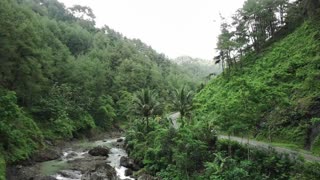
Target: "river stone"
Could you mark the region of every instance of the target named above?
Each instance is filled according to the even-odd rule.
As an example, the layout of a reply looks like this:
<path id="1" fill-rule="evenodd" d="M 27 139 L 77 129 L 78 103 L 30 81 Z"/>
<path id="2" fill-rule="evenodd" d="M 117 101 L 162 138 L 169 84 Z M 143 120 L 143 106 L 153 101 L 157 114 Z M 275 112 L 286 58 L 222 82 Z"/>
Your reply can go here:
<path id="1" fill-rule="evenodd" d="M 120 166 L 128 167 L 129 162 L 129 158 L 124 156 L 123 155 L 120 159 Z"/>
<path id="2" fill-rule="evenodd" d="M 54 150 L 50 149 L 46 149 L 46 150 L 41 151 L 37 153 L 33 156 L 33 160 L 36 162 L 43 162 L 53 160 L 59 159 L 60 158 L 62 154 Z"/>
<path id="3" fill-rule="evenodd" d="M 59 174 L 64 177 L 70 179 L 80 179 L 81 175 L 81 172 L 79 171 L 66 170 L 63 170 L 59 171 Z"/>
<path id="4" fill-rule="evenodd" d="M 40 180 L 58 180 L 54 177 L 50 176 L 46 176 L 39 179 Z"/>
<path id="5" fill-rule="evenodd" d="M 117 142 L 123 142 L 123 140 L 124 139 L 121 138 L 117 139 Z"/>
<path id="6" fill-rule="evenodd" d="M 53 145 L 52 141 L 47 140 L 44 142 L 50 146 L 54 146 L 54 143 Z"/>
<path id="7" fill-rule="evenodd" d="M 117 176 L 116 172 L 114 168 L 108 164 L 100 164 L 96 166 L 94 170 L 88 171 L 81 177 L 81 180 L 119 180 L 119 178 Z"/>
<path id="8" fill-rule="evenodd" d="M 90 150 L 89 151 L 88 153 L 93 156 L 104 156 L 108 157 L 108 155 L 110 151 L 109 149 L 104 147 L 99 146 L 97 147 L 96 147 Z"/>
<path id="9" fill-rule="evenodd" d="M 133 169 L 131 170 L 138 171 L 140 169 L 139 165 L 136 164 L 133 159 L 123 156 L 120 158 L 120 165 L 125 167 L 128 168 Z"/>
<path id="10" fill-rule="evenodd" d="M 66 159 L 70 159 L 76 157 L 77 155 L 77 153 L 73 152 L 72 152 L 66 156 Z"/>
<path id="11" fill-rule="evenodd" d="M 133 171 L 130 169 L 126 169 L 125 172 L 125 176 L 129 176 L 133 175 Z"/>
<path id="12" fill-rule="evenodd" d="M 67 161 L 68 164 L 70 168 L 71 169 L 84 172 L 91 170 L 94 170 L 97 164 L 105 164 L 107 163 L 106 160 L 107 157 L 103 156 L 92 156 L 88 155 L 84 157 L 85 158 L 71 160 Z"/>
<path id="13" fill-rule="evenodd" d="M 6 175 L 6 179 L 11 180 L 28 180 L 32 179 L 35 180 L 39 180 L 42 176 L 38 172 L 38 170 L 31 165 L 29 166 L 23 166 L 20 168 L 15 167 L 17 166 L 8 166 L 7 168 Z"/>

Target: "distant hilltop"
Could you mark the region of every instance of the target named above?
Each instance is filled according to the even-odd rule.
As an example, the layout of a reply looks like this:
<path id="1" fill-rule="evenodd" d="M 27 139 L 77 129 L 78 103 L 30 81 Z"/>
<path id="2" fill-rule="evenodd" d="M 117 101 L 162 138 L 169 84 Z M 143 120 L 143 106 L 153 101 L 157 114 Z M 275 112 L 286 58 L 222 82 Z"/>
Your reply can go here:
<path id="1" fill-rule="evenodd" d="M 181 56 L 179 57 L 175 58 L 177 59 L 172 59 L 172 61 L 178 64 L 190 63 L 193 64 L 210 65 L 214 65 L 214 61 L 212 60 L 197 58 L 193 58 L 189 56 Z"/>
<path id="2" fill-rule="evenodd" d="M 193 58 L 189 56 L 180 56 L 180 57 L 170 60 L 180 66 L 185 70 L 192 74 L 195 77 L 197 77 L 202 80 L 207 80 L 221 73 L 222 72 L 222 68 L 217 64 L 215 64 L 213 60 L 209 60 L 197 58 Z"/>

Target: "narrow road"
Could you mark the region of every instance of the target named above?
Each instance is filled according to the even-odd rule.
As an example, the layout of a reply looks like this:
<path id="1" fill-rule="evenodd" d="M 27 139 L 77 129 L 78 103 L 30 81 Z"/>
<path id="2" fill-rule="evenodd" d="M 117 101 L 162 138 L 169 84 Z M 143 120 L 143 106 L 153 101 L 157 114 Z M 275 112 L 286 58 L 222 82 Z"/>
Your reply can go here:
<path id="1" fill-rule="evenodd" d="M 310 161 L 320 162 L 320 158 L 319 156 L 315 156 L 311 154 L 306 153 L 293 150 L 281 147 L 275 146 L 271 144 L 265 142 L 257 141 L 249 139 L 249 142 L 247 138 L 242 138 L 231 136 L 230 135 L 230 140 L 235 141 L 241 144 L 248 144 L 253 147 L 261 148 L 266 149 L 274 149 L 276 152 L 280 153 L 284 153 L 289 154 L 290 157 L 293 157 L 302 156 L 305 160 Z M 218 138 L 223 139 L 229 139 L 229 137 L 227 136 L 222 135 L 218 135 Z"/>
<path id="2" fill-rule="evenodd" d="M 300 156 L 302 156 L 305 160 L 315 162 L 320 162 L 320 158 L 319 156 L 315 156 L 311 154 L 297 151 L 286 148 L 275 146 L 269 143 L 258 141 L 253 140 L 249 139 L 243 138 L 238 137 L 230 136 L 230 140 L 235 141 L 239 143 L 244 145 L 248 144 L 252 147 L 267 149 L 274 149 L 276 152 L 281 153 L 285 153 L 289 155 L 290 157 L 294 158 Z M 177 121 L 177 120 L 180 116 L 180 114 L 179 112 L 175 112 L 168 116 L 170 120 L 171 119 L 173 127 L 176 129 L 180 128 L 179 127 L 179 123 Z M 218 135 L 218 138 L 223 139 L 229 139 L 229 137 L 227 136 L 222 135 Z"/>

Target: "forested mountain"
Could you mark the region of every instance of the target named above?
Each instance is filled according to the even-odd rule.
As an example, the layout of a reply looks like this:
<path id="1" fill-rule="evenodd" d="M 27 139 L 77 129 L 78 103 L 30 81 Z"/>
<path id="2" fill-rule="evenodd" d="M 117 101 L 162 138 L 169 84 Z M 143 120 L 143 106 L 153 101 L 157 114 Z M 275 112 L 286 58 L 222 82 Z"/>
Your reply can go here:
<path id="1" fill-rule="evenodd" d="M 151 174 L 164 179 L 221 179 L 225 180 L 246 179 L 320 179 L 320 172 L 318 158 L 309 154 L 316 162 L 305 161 L 293 154 L 289 155 L 282 150 L 276 151 L 269 147 L 249 144 L 249 138 L 272 142 L 291 148 L 312 150 L 315 155 L 319 154 L 319 107 L 320 38 L 319 17 L 320 2 L 316 0 L 301 0 L 297 1 L 277 0 L 247 0 L 242 7 L 236 12 L 231 21 L 224 19 L 221 28 L 221 33 L 218 39 L 217 54 L 214 61 L 223 67 L 223 72 L 207 84 L 200 92 L 196 94 L 191 109 L 188 104 L 189 94 L 183 90 L 177 93 L 180 100 L 179 111 L 183 116 L 177 119 L 180 125 L 169 126 L 153 122 L 153 129 L 145 131 L 137 123 L 127 134 L 129 149 L 129 155 L 143 164 L 146 171 Z M 230 135 L 237 136 L 245 141 L 244 137 L 248 138 L 248 145 L 241 145 L 230 140 Z M 223 135 L 229 135 L 229 140 L 220 138 Z M 148 133 L 141 137 L 141 132 Z"/>
<path id="2" fill-rule="evenodd" d="M 0 145 L 1 173 L 3 169 L 3 157 L 9 163 L 27 158 L 35 150 L 43 145 L 44 139 L 71 138 L 80 133 L 88 132 L 95 127 L 106 130 L 111 129 L 114 123 L 127 120 L 131 114 L 131 105 L 133 94 L 142 88 L 157 89 L 157 95 L 162 98 L 158 100 L 163 104 L 158 113 L 162 114 L 167 108 L 168 95 L 170 91 L 183 85 L 194 88 L 196 83 L 192 78 L 192 74 L 187 74 L 163 55 L 158 53 L 149 46 L 137 39 L 129 39 L 108 27 L 95 28 L 95 16 L 89 7 L 76 6 L 68 9 L 62 4 L 55 0 L 1 0 L 0 5 L 0 64 Z"/>
<path id="3" fill-rule="evenodd" d="M 216 76 L 222 72 L 221 67 L 220 65 L 216 64 L 215 63 L 213 60 L 208 60 L 196 58 L 194 58 L 187 56 L 182 56 L 172 60 L 174 62 L 181 66 L 181 68 L 185 70 L 187 72 L 192 74 L 194 78 L 200 79 L 198 80 L 201 81 L 207 81 L 211 79 L 212 77 Z"/>
<path id="4" fill-rule="evenodd" d="M 112 180 L 117 178 L 116 170 L 126 167 L 126 173 L 147 179 L 195 179 L 199 180 L 272 179 L 320 179 L 320 162 L 307 161 L 295 154 L 288 155 L 278 151 L 246 145 L 220 138 L 223 135 L 232 135 L 279 143 L 292 147 L 309 151 L 309 156 L 317 161 L 320 153 L 320 27 L 320 0 L 246 0 L 243 6 L 233 16 L 231 21 L 222 17 L 221 33 L 218 39 L 217 54 L 213 62 L 203 63 L 203 60 L 187 57 L 180 57 L 175 60 L 169 60 L 164 54 L 160 54 L 138 39 L 130 39 L 107 26 L 100 28 L 95 27 L 95 15 L 90 7 L 76 5 L 71 8 L 67 8 L 56 0 L 0 0 L 0 180 L 5 179 L 6 166 L 12 166 L 10 173 L 16 175 L 23 171 L 30 171 L 31 177 L 19 176 L 26 179 L 58 179 L 57 176 L 47 176 L 33 157 L 37 157 L 47 147 L 54 147 L 55 143 L 106 132 L 115 129 L 120 131 L 124 130 L 126 138 L 115 139 L 111 141 L 118 151 L 127 152 L 128 156 L 119 157 L 119 167 L 112 167 L 106 157 L 114 152 L 108 147 L 96 147 L 90 150 L 83 144 L 72 153 L 54 158 L 64 160 L 64 174 L 78 175 L 76 179 L 93 179 L 96 174 L 101 180 L 111 174 Z M 103 157 L 94 158 L 97 149 L 102 150 Z M 108 143 L 105 138 L 98 143 Z M 60 169 L 55 172 L 62 176 Z M 73 162 L 77 166 L 68 166 Z M 207 84 L 206 76 L 210 80 Z"/>

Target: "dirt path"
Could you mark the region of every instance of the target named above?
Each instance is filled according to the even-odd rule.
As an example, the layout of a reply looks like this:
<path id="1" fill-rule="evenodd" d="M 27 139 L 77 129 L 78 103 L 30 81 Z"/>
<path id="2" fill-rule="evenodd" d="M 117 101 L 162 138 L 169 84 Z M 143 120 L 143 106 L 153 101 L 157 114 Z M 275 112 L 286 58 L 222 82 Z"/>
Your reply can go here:
<path id="1" fill-rule="evenodd" d="M 311 154 L 306 153 L 293 150 L 281 147 L 275 146 L 271 144 L 264 142 L 257 141 L 249 139 L 249 142 L 247 138 L 242 138 L 231 136 L 230 135 L 230 140 L 235 141 L 241 144 L 248 144 L 248 142 L 250 146 L 255 147 L 266 149 L 270 149 L 271 148 L 275 150 L 276 152 L 280 153 L 284 153 L 288 154 L 292 157 L 295 157 L 302 156 L 305 160 L 310 161 L 320 162 L 320 157 L 311 155 Z M 218 138 L 223 139 L 229 139 L 229 137 L 227 136 L 219 135 Z"/>

